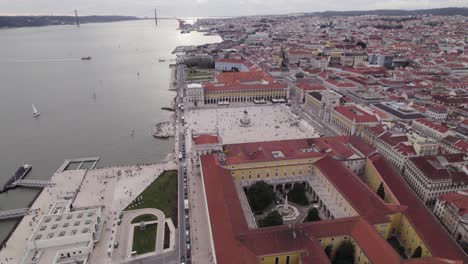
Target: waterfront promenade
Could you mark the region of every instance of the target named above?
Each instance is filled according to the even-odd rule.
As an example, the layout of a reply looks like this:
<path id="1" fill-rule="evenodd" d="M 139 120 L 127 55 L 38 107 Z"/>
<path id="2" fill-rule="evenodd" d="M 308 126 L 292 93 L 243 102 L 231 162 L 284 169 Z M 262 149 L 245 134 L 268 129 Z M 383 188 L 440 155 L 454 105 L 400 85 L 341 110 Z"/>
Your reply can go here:
<path id="1" fill-rule="evenodd" d="M 115 241 L 115 223 L 120 212 L 132 201 L 153 181 L 165 170 L 177 169 L 175 162 L 163 162 L 156 164 L 135 165 L 127 166 L 116 166 L 90 170 L 74 170 L 55 173 L 50 180 L 53 185 L 45 188 L 34 202 L 31 208 L 35 212 L 24 217 L 0 252 L 0 264 L 19 263 L 26 252 L 26 243 L 29 239 L 31 234 L 44 214 L 48 214 L 56 201 L 65 200 L 71 201 L 74 209 L 94 207 L 102 207 L 104 223 L 101 236 L 89 258 L 90 263 L 112 263 L 106 249 Z"/>

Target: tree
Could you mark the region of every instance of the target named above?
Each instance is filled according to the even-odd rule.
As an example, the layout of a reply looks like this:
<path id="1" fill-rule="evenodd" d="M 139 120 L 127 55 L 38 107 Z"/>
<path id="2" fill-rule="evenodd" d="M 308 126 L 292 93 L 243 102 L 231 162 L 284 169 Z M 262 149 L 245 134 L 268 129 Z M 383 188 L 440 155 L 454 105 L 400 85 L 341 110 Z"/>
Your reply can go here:
<path id="1" fill-rule="evenodd" d="M 411 257 L 412 258 L 420 258 L 422 255 L 422 250 L 421 246 L 418 246 L 414 251 Z"/>
<path id="2" fill-rule="evenodd" d="M 310 222 L 319 221 L 321 220 L 319 216 L 319 210 L 318 212 L 317 208 L 311 208 L 308 212 L 308 214 L 305 220 L 305 222 Z"/>
<path id="3" fill-rule="evenodd" d="M 332 264 L 353 264 L 354 262 L 354 246 L 350 241 L 346 240 L 339 245 L 339 246 L 335 254 L 334 261 L 333 259 Z"/>
<path id="4" fill-rule="evenodd" d="M 302 184 L 296 183 L 293 188 L 289 191 L 288 195 L 288 199 L 293 202 L 297 204 L 302 205 L 304 206 L 309 204 L 306 194 L 305 190 L 305 186 Z"/>
<path id="5" fill-rule="evenodd" d="M 295 75 L 296 78 L 304 78 L 304 73 L 302 72 L 297 72 Z"/>
<path id="6" fill-rule="evenodd" d="M 265 209 L 267 207 L 273 202 L 275 198 L 275 194 L 273 190 L 270 185 L 269 185 L 263 181 L 258 181 L 250 187 L 247 191 L 247 196 L 249 203 L 253 210 L 254 211 L 261 211 Z"/>
<path id="7" fill-rule="evenodd" d="M 358 46 L 362 48 L 362 49 L 366 49 L 367 45 L 366 43 L 361 40 L 359 40 L 356 44 L 356 46 Z"/>
<path id="8" fill-rule="evenodd" d="M 283 225 L 283 220 L 281 214 L 276 210 L 271 212 L 264 218 L 265 219 L 260 220 L 259 225 L 260 223 L 260 227 L 265 227 L 274 226 Z"/>
<path id="9" fill-rule="evenodd" d="M 382 182 L 377 190 L 376 194 L 377 192 L 377 196 L 378 195 L 383 199 L 381 200 L 385 200 L 385 192 L 383 184 L 383 182 Z"/>

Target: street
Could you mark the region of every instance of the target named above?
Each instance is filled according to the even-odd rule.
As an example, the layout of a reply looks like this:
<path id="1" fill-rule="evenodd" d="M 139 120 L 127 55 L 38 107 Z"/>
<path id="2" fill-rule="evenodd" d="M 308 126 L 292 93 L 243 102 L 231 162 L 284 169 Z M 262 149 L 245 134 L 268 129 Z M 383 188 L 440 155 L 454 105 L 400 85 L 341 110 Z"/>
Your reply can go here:
<path id="1" fill-rule="evenodd" d="M 176 156 L 179 160 L 178 167 L 178 224 L 179 235 L 178 238 L 179 254 L 179 259 L 181 264 L 185 259 L 189 263 L 188 259 L 190 259 L 190 252 L 187 252 L 186 237 L 186 230 L 190 231 L 186 221 L 185 199 L 188 194 L 187 185 L 186 159 L 185 146 L 185 130 L 183 120 L 183 109 L 177 105 L 183 104 L 183 98 L 185 81 L 185 73 L 184 66 L 179 64 L 177 67 L 177 74 L 176 78 L 177 86 L 177 94 L 175 102 L 176 116 L 177 114 L 176 125 L 176 135 L 177 135 L 175 144 L 176 150 Z"/>

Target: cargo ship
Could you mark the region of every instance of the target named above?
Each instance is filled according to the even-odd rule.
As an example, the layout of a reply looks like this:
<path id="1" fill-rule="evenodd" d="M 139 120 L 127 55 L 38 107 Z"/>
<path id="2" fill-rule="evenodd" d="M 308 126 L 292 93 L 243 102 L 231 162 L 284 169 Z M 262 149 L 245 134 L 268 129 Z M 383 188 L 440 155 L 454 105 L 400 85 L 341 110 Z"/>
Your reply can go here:
<path id="1" fill-rule="evenodd" d="M 14 188 L 17 181 L 21 180 L 29 173 L 32 168 L 32 166 L 28 164 L 26 164 L 24 165 L 19 167 L 13 176 L 9 178 L 0 190 L 0 194 L 1 193 L 11 188 Z"/>

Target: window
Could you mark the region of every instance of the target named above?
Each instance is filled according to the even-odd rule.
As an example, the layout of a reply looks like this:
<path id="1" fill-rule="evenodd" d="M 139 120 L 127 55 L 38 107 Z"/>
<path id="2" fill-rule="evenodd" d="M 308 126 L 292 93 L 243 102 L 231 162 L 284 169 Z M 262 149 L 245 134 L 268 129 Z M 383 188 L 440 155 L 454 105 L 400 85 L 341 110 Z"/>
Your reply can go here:
<path id="1" fill-rule="evenodd" d="M 290 264 L 290 256 L 287 256 L 286 259 L 286 264 Z"/>
<path id="2" fill-rule="evenodd" d="M 275 257 L 275 264 L 279 264 L 279 257 Z"/>

